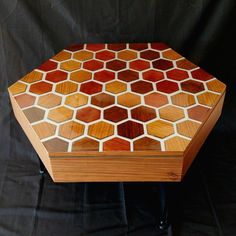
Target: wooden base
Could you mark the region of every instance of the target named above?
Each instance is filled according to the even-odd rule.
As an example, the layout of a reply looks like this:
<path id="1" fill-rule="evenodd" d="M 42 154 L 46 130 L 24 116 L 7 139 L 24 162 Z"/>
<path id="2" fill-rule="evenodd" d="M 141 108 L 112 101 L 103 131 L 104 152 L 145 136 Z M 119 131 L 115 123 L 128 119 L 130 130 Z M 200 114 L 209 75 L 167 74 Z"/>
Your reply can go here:
<path id="1" fill-rule="evenodd" d="M 18 121 L 24 130 L 52 178 L 56 182 L 109 182 L 142 181 L 159 181 L 164 182 L 168 181 L 175 182 L 181 181 L 191 164 L 200 148 L 220 116 L 224 100 L 224 93 L 211 111 L 211 112 L 203 125 L 196 134 L 185 152 L 173 152 L 173 156 L 171 152 L 153 152 L 153 156 L 150 154 L 145 156 L 145 152 L 139 152 L 143 155 L 137 156 L 137 151 L 135 156 L 119 156 L 119 151 L 116 156 L 99 157 L 93 156 L 88 157 L 84 156 L 76 157 L 71 152 L 71 156 L 59 156 L 54 153 L 48 153 L 44 145 L 41 143 L 39 138 L 34 131 L 29 122 L 22 112 L 14 97 L 10 95 L 14 113 Z"/>

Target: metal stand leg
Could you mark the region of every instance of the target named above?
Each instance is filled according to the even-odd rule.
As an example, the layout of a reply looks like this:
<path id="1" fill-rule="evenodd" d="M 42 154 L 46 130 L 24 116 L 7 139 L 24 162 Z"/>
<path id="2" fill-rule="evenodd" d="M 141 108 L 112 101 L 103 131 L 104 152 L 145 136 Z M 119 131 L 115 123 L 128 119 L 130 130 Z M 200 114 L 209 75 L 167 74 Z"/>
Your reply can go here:
<path id="1" fill-rule="evenodd" d="M 159 188 L 160 202 L 160 214 L 159 225 L 159 229 L 162 231 L 167 231 L 168 235 L 168 236 L 172 236 L 172 232 L 171 227 L 169 220 L 168 212 L 167 197 L 165 185 L 164 183 L 160 183 L 159 185 L 160 189 Z"/>
<path id="2" fill-rule="evenodd" d="M 45 173 L 45 167 L 43 163 L 39 157 L 40 166 L 39 168 L 39 172 L 41 175 Z"/>

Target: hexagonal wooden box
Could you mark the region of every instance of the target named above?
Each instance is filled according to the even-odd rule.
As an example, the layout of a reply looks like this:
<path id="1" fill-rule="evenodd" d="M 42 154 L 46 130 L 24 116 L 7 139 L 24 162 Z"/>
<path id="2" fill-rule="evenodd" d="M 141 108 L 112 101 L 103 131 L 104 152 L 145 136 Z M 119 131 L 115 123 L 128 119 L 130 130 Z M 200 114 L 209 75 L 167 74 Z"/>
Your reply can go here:
<path id="1" fill-rule="evenodd" d="M 181 181 L 203 143 L 215 124 L 221 113 L 225 92 L 225 85 L 215 78 L 180 55 L 163 43 L 123 43 L 119 44 L 80 44 L 70 46 L 53 57 L 9 87 L 9 93 L 14 113 L 21 126 L 53 179 L 57 182 L 112 181 Z"/>

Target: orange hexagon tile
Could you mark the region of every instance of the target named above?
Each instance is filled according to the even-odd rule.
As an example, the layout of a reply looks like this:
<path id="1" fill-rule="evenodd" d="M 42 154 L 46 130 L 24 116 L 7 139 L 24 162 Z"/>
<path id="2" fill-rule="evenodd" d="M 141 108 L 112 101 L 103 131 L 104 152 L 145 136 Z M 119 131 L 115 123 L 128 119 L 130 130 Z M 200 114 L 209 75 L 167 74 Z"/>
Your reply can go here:
<path id="1" fill-rule="evenodd" d="M 86 61 L 93 58 L 93 53 L 89 51 L 85 50 L 81 50 L 81 51 L 74 53 L 73 58 L 80 61 Z"/>
<path id="2" fill-rule="evenodd" d="M 68 52 L 64 51 L 62 51 L 60 52 L 53 57 L 52 58 L 52 59 L 60 62 L 66 60 L 70 59 L 72 54 Z"/>
<path id="3" fill-rule="evenodd" d="M 176 105 L 183 107 L 187 107 L 195 104 L 195 100 L 194 96 L 186 93 L 185 93 L 182 92 L 172 96 L 171 99 L 173 104 Z"/>
<path id="4" fill-rule="evenodd" d="M 119 104 L 126 107 L 132 107 L 137 105 L 140 104 L 141 100 L 140 96 L 132 93 L 126 93 L 124 94 L 123 94 L 119 96 L 118 97 L 118 104 Z"/>
<path id="5" fill-rule="evenodd" d="M 173 122 L 177 121 L 178 120 L 183 119 L 185 117 L 184 110 L 180 108 L 170 105 L 159 109 L 160 118 Z"/>
<path id="6" fill-rule="evenodd" d="M 218 100 L 220 96 L 220 95 L 210 92 L 206 92 L 204 93 L 197 96 L 197 97 L 200 104 L 212 107 L 215 105 Z"/>
<path id="7" fill-rule="evenodd" d="M 218 80 L 215 79 L 209 82 L 207 82 L 207 85 L 208 89 L 215 92 L 222 93 L 224 92 L 226 88 L 225 84 Z"/>
<path id="8" fill-rule="evenodd" d="M 67 105 L 75 108 L 78 107 L 85 105 L 88 103 L 88 96 L 78 93 L 75 94 L 71 95 L 70 95 L 66 97 L 65 104 Z"/>
<path id="9" fill-rule="evenodd" d="M 145 151 L 149 150 L 160 151 L 161 149 L 161 145 L 159 141 L 152 139 L 148 137 L 144 137 L 134 141 L 134 150 L 137 151 Z"/>
<path id="10" fill-rule="evenodd" d="M 48 138 L 49 137 L 54 135 L 56 130 L 56 125 L 43 121 L 43 122 L 38 123 L 32 126 L 34 130 L 37 134 L 40 139 Z"/>
<path id="11" fill-rule="evenodd" d="M 118 94 L 122 92 L 126 91 L 127 87 L 128 86 L 124 83 L 119 81 L 116 81 L 106 84 L 106 91 L 107 91 L 114 94 Z"/>
<path id="12" fill-rule="evenodd" d="M 219 100 L 225 92 L 226 85 L 207 72 L 185 58 L 163 43 L 155 43 L 74 44 L 61 51 L 34 70 L 26 75 L 9 87 L 10 101 L 15 101 L 17 109 L 27 121 L 26 123 L 42 142 L 48 152 L 74 152 L 74 157 L 80 152 L 133 152 L 153 151 L 157 153 L 161 151 L 184 151 L 205 122 L 211 114 Z"/>
<path id="13" fill-rule="evenodd" d="M 55 122 L 59 123 L 64 121 L 69 120 L 72 118 L 73 114 L 73 110 L 69 109 L 69 108 L 62 106 L 55 108 L 49 111 L 48 115 L 48 119 L 49 119 Z"/>
<path id="14" fill-rule="evenodd" d="M 24 77 L 20 80 L 25 82 L 27 83 L 31 83 L 42 80 L 43 74 L 40 72 L 34 70 L 34 71 L 31 72 L 24 76 Z"/>
<path id="15" fill-rule="evenodd" d="M 137 58 L 137 53 L 135 51 L 127 50 L 122 50 L 124 51 L 120 51 L 118 54 L 118 58 L 123 60 L 128 61 L 133 60 Z"/>
<path id="16" fill-rule="evenodd" d="M 82 135 L 84 132 L 84 125 L 74 121 L 70 121 L 61 125 L 60 124 L 59 132 L 59 136 L 69 139 L 73 139 L 78 137 Z"/>
<path id="17" fill-rule="evenodd" d="M 61 100 L 62 100 L 61 96 L 56 95 L 52 93 L 48 94 L 47 94 L 39 97 L 38 104 L 40 106 L 46 108 L 52 108 L 61 104 Z"/>
<path id="18" fill-rule="evenodd" d="M 110 136 L 114 134 L 114 126 L 106 122 L 102 121 L 98 122 L 89 126 L 88 131 L 88 135 L 89 135 L 95 138 L 99 139 L 103 139 Z"/>
<path id="19" fill-rule="evenodd" d="M 84 138 L 83 138 L 79 140 L 72 143 L 72 152 L 87 151 L 98 151 L 99 149 L 99 142 L 93 139 L 86 137 Z"/>
<path id="20" fill-rule="evenodd" d="M 160 120 L 157 120 L 152 122 L 148 124 L 147 125 L 147 130 L 148 134 L 161 138 L 164 138 L 169 136 L 173 134 L 174 133 L 174 129 L 172 124 L 171 123 Z"/>
<path id="21" fill-rule="evenodd" d="M 165 141 L 165 150 L 168 151 L 184 151 L 190 142 L 189 140 L 178 136 L 174 136 L 176 137 L 173 137 Z"/>
<path id="22" fill-rule="evenodd" d="M 186 136 L 192 138 L 196 133 L 200 126 L 200 124 L 194 121 L 186 120 L 188 121 L 184 121 L 177 124 L 177 129 L 178 133 L 184 136 Z"/>
<path id="23" fill-rule="evenodd" d="M 11 86 L 9 88 L 10 92 L 14 95 L 19 94 L 25 92 L 25 91 L 27 87 L 27 85 L 20 82 L 17 82 L 15 83 Z"/>
<path id="24" fill-rule="evenodd" d="M 59 84 L 57 84 L 55 92 L 56 91 L 57 93 L 64 94 L 69 94 L 77 91 L 78 85 L 72 82 L 68 81 L 64 82 L 63 82 Z"/>
<path id="25" fill-rule="evenodd" d="M 42 81 L 40 82 L 38 82 L 31 85 L 29 91 L 35 94 L 43 94 L 51 91 L 52 89 L 52 84 Z"/>
<path id="26" fill-rule="evenodd" d="M 80 70 L 78 71 L 72 72 L 70 76 L 70 78 L 71 80 L 76 82 L 81 83 L 85 81 L 90 80 L 92 77 L 92 73 L 88 71 L 84 70 Z"/>
<path id="27" fill-rule="evenodd" d="M 162 106 L 168 104 L 168 100 L 167 96 L 164 95 L 159 93 L 154 92 L 154 93 L 149 94 L 144 97 L 145 104 L 146 104 L 150 106 L 157 107 L 157 108 Z"/>
<path id="28" fill-rule="evenodd" d="M 69 71 L 73 71 L 79 69 L 81 67 L 81 63 L 75 60 L 67 60 L 69 61 L 62 62 L 60 66 L 61 69 L 71 72 Z"/>

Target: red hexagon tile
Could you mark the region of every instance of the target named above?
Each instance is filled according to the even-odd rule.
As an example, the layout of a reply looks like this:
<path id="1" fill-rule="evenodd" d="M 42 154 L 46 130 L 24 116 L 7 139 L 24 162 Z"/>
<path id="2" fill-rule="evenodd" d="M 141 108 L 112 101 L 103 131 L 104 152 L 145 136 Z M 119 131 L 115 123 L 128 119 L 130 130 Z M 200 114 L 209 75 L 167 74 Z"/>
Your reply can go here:
<path id="1" fill-rule="evenodd" d="M 73 152 L 76 156 L 78 152 L 135 151 L 184 151 L 192 139 L 210 115 L 226 88 L 224 84 L 205 71 L 183 57 L 164 43 L 127 43 L 104 44 L 75 44 L 58 53 L 53 57 L 9 87 L 10 98 L 17 103 L 17 107 L 34 131 L 49 152 Z"/>
<path id="2" fill-rule="evenodd" d="M 97 93 L 102 91 L 102 85 L 93 81 L 89 82 L 87 82 L 82 84 L 80 88 L 80 91 L 84 93 L 89 94 L 89 95 Z"/>

